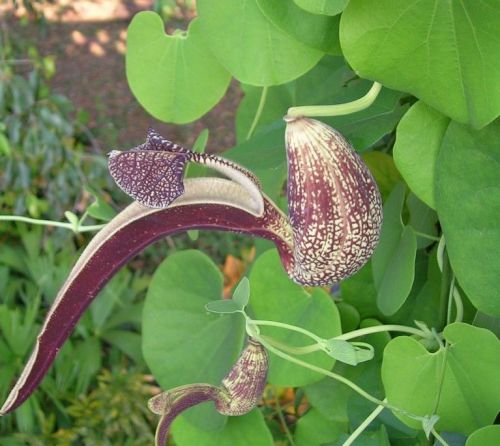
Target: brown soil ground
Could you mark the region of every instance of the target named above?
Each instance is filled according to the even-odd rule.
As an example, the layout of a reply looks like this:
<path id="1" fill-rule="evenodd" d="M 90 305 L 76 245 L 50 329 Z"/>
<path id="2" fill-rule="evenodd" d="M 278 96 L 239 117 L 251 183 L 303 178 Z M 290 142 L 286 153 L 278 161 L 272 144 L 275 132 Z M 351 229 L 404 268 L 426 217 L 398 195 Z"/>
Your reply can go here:
<path id="1" fill-rule="evenodd" d="M 0 8 L 0 14 L 7 22 L 13 36 L 34 41 L 41 54 L 55 56 L 57 71 L 51 82 L 53 91 L 69 97 L 76 107 L 86 110 L 89 115 L 89 126 L 96 138 L 98 148 L 103 154 L 114 148 L 128 148 L 144 141 L 146 129 L 151 126 L 170 139 L 189 147 L 202 129 L 206 127 L 210 130 L 208 151 L 219 151 L 234 145 L 234 113 L 242 95 L 236 83 L 232 84 L 223 100 L 209 113 L 194 123 L 180 126 L 161 123 L 146 113 L 133 97 L 128 87 L 125 75 L 126 29 L 135 12 L 152 8 L 153 0 L 57 0 L 41 7 L 48 24 L 43 28 L 33 22 L 23 26 L 10 12 L 8 5 Z M 172 20 L 166 23 L 167 33 L 178 27 L 184 28 L 195 13 L 193 9 L 185 5 L 185 1 L 178 0 L 180 7 L 174 12 Z"/>

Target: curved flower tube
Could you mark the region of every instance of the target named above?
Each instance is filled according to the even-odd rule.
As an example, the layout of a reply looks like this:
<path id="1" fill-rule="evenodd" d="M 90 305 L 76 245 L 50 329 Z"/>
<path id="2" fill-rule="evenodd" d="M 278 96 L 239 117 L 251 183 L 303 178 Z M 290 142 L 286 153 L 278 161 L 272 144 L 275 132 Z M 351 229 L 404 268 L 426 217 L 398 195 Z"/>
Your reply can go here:
<path id="1" fill-rule="evenodd" d="M 287 119 L 286 143 L 288 162 L 288 180 L 289 218 L 262 192 L 256 177 L 243 167 L 222 158 L 188 151 L 150 131 L 146 143 L 126 152 L 112 151 L 109 156 L 110 171 L 119 186 L 136 200 L 106 225 L 90 242 L 73 268 L 58 294 L 37 338 L 33 353 L 0 410 L 1 416 L 15 409 L 34 391 L 51 365 L 57 353 L 85 310 L 103 287 L 123 264 L 153 242 L 168 235 L 191 229 L 210 229 L 245 233 L 272 240 L 278 249 L 284 268 L 292 279 L 301 284 L 315 286 L 337 282 L 355 273 L 370 257 L 378 241 L 382 215 L 380 195 L 370 172 L 340 133 L 317 121 L 294 117 Z M 182 180 L 185 167 L 189 161 L 206 164 L 224 174 L 228 179 L 210 177 Z"/>
<path id="2" fill-rule="evenodd" d="M 157 429 L 155 441 L 156 446 L 165 445 L 169 428 L 174 419 L 183 411 L 198 404 L 209 401 L 213 401 L 218 412 L 224 415 L 237 416 L 250 412 L 257 404 L 262 396 L 267 378 L 268 366 L 268 353 L 259 342 L 251 338 L 237 361 L 222 381 L 220 386 L 215 386 L 208 384 L 191 384 L 175 388 L 159 394 L 149 400 L 148 406 L 152 412 L 161 416 Z"/>

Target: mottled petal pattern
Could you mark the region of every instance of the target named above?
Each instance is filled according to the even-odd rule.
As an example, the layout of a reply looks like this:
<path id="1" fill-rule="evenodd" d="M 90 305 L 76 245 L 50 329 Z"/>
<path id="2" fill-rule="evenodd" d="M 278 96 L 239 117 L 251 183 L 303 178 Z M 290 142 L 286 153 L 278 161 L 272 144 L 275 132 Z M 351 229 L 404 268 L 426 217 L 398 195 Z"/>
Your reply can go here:
<path id="1" fill-rule="evenodd" d="M 304 118 L 289 118 L 287 123 L 286 136 L 286 143 L 288 162 L 288 197 L 290 222 L 293 229 L 294 270 L 293 278 L 300 283 L 310 285 L 322 285 L 337 282 L 355 273 L 370 257 L 378 241 L 382 218 L 382 206 L 378 188 L 368 168 L 341 134 L 327 125 L 315 120 Z"/>

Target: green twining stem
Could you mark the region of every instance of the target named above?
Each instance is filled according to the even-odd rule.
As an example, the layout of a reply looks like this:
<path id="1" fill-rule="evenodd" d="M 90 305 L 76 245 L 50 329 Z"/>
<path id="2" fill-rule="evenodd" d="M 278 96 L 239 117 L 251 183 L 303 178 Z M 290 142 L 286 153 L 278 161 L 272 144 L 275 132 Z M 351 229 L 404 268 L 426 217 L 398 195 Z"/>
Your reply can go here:
<path id="1" fill-rule="evenodd" d="M 37 225 L 49 226 L 58 227 L 71 230 L 76 233 L 90 232 L 95 231 L 102 229 L 106 225 L 100 225 L 78 226 L 76 227 L 71 223 L 51 221 L 51 220 L 36 219 L 20 216 L 12 216 L 0 215 L 0 221 L 18 221 L 27 223 Z"/>
<path id="2" fill-rule="evenodd" d="M 441 443 L 441 446 L 449 446 L 449 444 L 445 441 L 441 435 L 439 435 L 437 431 L 433 428 L 431 431 L 431 432 L 436 439 Z"/>
<path id="3" fill-rule="evenodd" d="M 271 326 L 285 329 L 298 332 L 314 340 L 321 345 L 324 341 L 324 339 L 307 330 L 300 327 L 295 326 L 288 324 L 275 321 L 257 320 L 253 320 L 249 318 L 249 317 L 245 315 L 247 319 L 247 324 L 261 326 Z"/>
<path id="4" fill-rule="evenodd" d="M 335 116 L 346 115 L 361 111 L 371 106 L 377 97 L 382 87 L 381 83 L 375 82 L 365 96 L 354 101 L 342 104 L 313 106 L 301 106 L 288 108 L 287 117 L 316 117 L 321 116 L 325 117 L 330 116 Z"/>
<path id="5" fill-rule="evenodd" d="M 424 417 L 408 412 L 400 408 L 394 406 L 373 396 L 357 385 L 343 376 L 322 368 L 313 365 L 299 359 L 291 356 L 274 347 L 268 343 L 259 335 L 255 338 L 259 342 L 269 351 L 287 361 L 294 363 L 298 365 L 334 379 L 346 385 L 360 395 L 378 406 L 379 405 L 389 409 L 403 414 L 406 416 L 421 422 L 424 420 Z"/>
<path id="6" fill-rule="evenodd" d="M 322 350 L 322 345 L 318 343 L 306 346 L 296 347 L 290 346 L 279 341 L 275 339 L 264 335 L 260 335 L 264 340 L 275 347 L 279 348 L 281 350 L 291 354 L 302 355 Z"/>
<path id="7" fill-rule="evenodd" d="M 376 417 L 386 408 L 382 405 L 378 405 L 368 416 L 351 434 L 348 438 L 341 446 L 351 446 L 354 442 L 365 430 Z M 382 401 L 387 402 L 387 398 Z"/>
<path id="8" fill-rule="evenodd" d="M 402 332 L 415 335 L 424 338 L 428 336 L 424 331 L 417 328 L 410 327 L 401 325 L 380 325 L 376 326 L 368 327 L 352 331 L 336 337 L 333 339 L 344 340 L 348 340 L 354 338 L 368 335 L 376 333 L 391 331 Z"/>
<path id="9" fill-rule="evenodd" d="M 400 325 L 380 325 L 376 326 L 368 327 L 356 330 L 335 337 L 332 339 L 343 340 L 347 340 L 375 333 L 391 331 L 396 331 L 416 335 L 423 338 L 427 337 L 427 335 L 424 331 L 417 328 Z M 298 332 L 307 336 L 314 340 L 319 344 L 323 344 L 326 340 L 303 328 L 280 322 L 260 320 L 253 320 L 245 315 L 247 319 L 247 324 L 262 326 L 272 326 Z"/>

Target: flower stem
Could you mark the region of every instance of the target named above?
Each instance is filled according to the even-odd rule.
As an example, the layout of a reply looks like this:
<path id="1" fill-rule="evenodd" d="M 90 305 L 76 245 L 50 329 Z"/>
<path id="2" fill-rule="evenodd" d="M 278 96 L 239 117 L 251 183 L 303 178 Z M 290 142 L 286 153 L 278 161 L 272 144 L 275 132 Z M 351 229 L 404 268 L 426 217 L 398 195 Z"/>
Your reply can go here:
<path id="1" fill-rule="evenodd" d="M 374 82 L 372 86 L 365 96 L 354 101 L 342 104 L 315 106 L 301 106 L 289 108 L 287 114 L 290 117 L 297 117 L 304 116 L 308 117 L 327 116 L 335 116 L 346 115 L 361 111 L 371 106 L 377 97 L 382 87 L 378 82 Z"/>
<path id="2" fill-rule="evenodd" d="M 70 223 L 51 221 L 52 220 L 34 219 L 30 218 L 21 216 L 14 216 L 0 215 L 0 221 L 18 221 L 27 223 L 37 225 L 49 226 L 58 227 L 71 230 L 79 233 L 95 231 L 102 229 L 105 225 L 78 226 L 75 231 L 74 226 Z"/>
<path id="3" fill-rule="evenodd" d="M 250 128 L 247 134 L 246 139 L 246 140 L 250 139 L 254 132 L 263 111 L 267 97 L 268 87 L 264 86 L 262 89 L 261 95 L 257 110 Z"/>
<path id="4" fill-rule="evenodd" d="M 365 430 L 369 425 L 384 409 L 384 405 L 380 405 L 375 408 L 361 424 L 354 430 L 346 441 L 341 446 L 351 446 L 354 442 Z M 384 399 L 384 402 L 387 402 L 387 399 Z"/>

